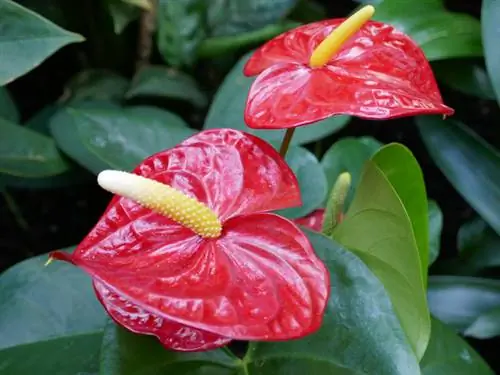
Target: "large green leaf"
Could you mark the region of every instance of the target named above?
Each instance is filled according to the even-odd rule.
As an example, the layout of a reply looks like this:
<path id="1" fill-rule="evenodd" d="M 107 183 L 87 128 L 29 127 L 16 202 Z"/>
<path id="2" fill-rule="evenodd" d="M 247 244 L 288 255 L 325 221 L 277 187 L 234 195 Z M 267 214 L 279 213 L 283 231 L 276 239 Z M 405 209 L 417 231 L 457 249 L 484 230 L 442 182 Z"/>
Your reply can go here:
<path id="1" fill-rule="evenodd" d="M 0 3 L 0 21 L 1 29 L 0 48 L 3 57 L 0 66 L 0 85 L 4 85 L 23 75 L 37 66 L 44 60 L 59 49 L 68 44 L 76 42 L 80 42 L 84 40 L 82 36 L 65 30 L 36 14 L 28 9 L 21 6 L 10 0 L 2 0 Z"/>
<path id="2" fill-rule="evenodd" d="M 436 319 L 432 319 L 432 333 L 428 348 L 420 364 L 423 375 L 493 375 L 494 373 L 488 366 L 484 360 L 461 338 L 451 329 L 441 322 Z"/>
<path id="3" fill-rule="evenodd" d="M 48 137 L 4 119 L 0 118 L 0 172 L 21 177 L 43 177 L 55 175 L 65 172 L 68 168 L 68 164 L 62 157 L 58 151 L 53 140 Z"/>
<path id="4" fill-rule="evenodd" d="M 136 74 L 126 95 L 127 99 L 140 96 L 147 96 L 160 97 L 172 99 L 185 100 L 198 107 L 204 107 L 207 103 L 207 98 L 194 79 L 188 75 L 180 71 L 167 68 L 163 66 L 146 66 Z"/>
<path id="5" fill-rule="evenodd" d="M 443 224 L 443 214 L 439 206 L 435 201 L 429 200 L 428 203 L 428 212 L 429 234 L 429 257 L 428 266 L 432 265 L 438 257 L 440 252 L 440 247 L 441 235 Z"/>
<path id="6" fill-rule="evenodd" d="M 0 87 L 0 118 L 8 120 L 17 124 L 20 120 L 20 115 L 15 104 L 8 91 L 5 87 Z"/>
<path id="7" fill-rule="evenodd" d="M 463 332 L 480 316 L 496 308 L 500 308 L 500 281 L 481 278 L 460 276 L 433 276 L 429 278 L 428 298 L 430 310 L 434 316 L 458 330 Z"/>
<path id="8" fill-rule="evenodd" d="M 323 205 L 327 192 L 327 184 L 324 172 L 316 157 L 306 149 L 301 147 L 292 147 L 287 151 L 286 160 L 296 176 L 298 180 L 300 188 L 302 200 L 302 206 L 278 211 L 279 214 L 290 218 L 298 218 L 304 216 Z"/>
<path id="9" fill-rule="evenodd" d="M 217 128 L 232 128 L 248 132 L 273 143 L 281 142 L 285 133 L 285 130 L 255 130 L 247 127 L 243 117 L 246 100 L 249 89 L 254 79 L 243 76 L 242 70 L 251 53 L 243 57 L 233 68 L 219 88 L 212 103 L 204 125 L 204 129 Z M 291 143 L 297 145 L 309 143 L 320 139 L 339 130 L 346 125 L 351 118 L 347 116 L 337 116 L 320 121 L 315 124 L 297 128 Z"/>
<path id="10" fill-rule="evenodd" d="M 193 129 L 188 128 L 183 120 L 173 113 L 153 107 L 122 107 L 108 103 L 79 103 L 64 108 L 51 119 L 51 127 L 52 133 L 60 148 L 78 163 L 93 172 L 98 173 L 104 169 L 112 168 L 122 170 L 131 170 L 145 158 L 155 153 L 174 146 L 194 133 Z"/>
<path id="11" fill-rule="evenodd" d="M 496 0 L 483 0 L 482 5 L 481 21 L 483 42 L 484 46 L 484 53 L 486 65 L 490 78 L 493 84 L 493 88 L 496 94 L 497 99 L 500 104 L 500 50 L 498 47 L 498 41 L 500 38 L 500 28 L 498 27 L 500 20 L 500 3 Z"/>
<path id="12" fill-rule="evenodd" d="M 480 339 L 487 339 L 495 337 L 500 335 L 500 306 L 499 308 L 495 308 L 479 316 L 476 320 L 472 322 L 470 326 L 464 331 L 464 335 Z"/>
<path id="13" fill-rule="evenodd" d="M 422 48 L 428 60 L 439 60 L 462 57 L 475 57 L 483 55 L 481 40 L 481 27 L 479 21 L 469 14 L 455 13 L 447 11 L 441 0 L 385 0 L 376 7 L 375 20 L 389 23 L 408 35 Z"/>
<path id="14" fill-rule="evenodd" d="M 446 120 L 433 116 L 416 117 L 421 136 L 430 154 L 437 165 L 454 187 L 464 198 L 496 232 L 500 234 L 500 192 L 498 185 L 500 178 L 500 154 L 485 141 L 463 124 L 452 120 Z"/>
<path id="15" fill-rule="evenodd" d="M 405 198 L 400 197 L 394 189 L 398 186 L 408 188 L 399 183 L 393 188 L 391 181 L 407 173 L 412 176 L 418 176 L 418 171 L 406 171 L 419 166 L 410 159 L 394 160 L 392 178 L 387 177 L 382 168 L 387 167 L 383 162 L 379 166 L 376 162 L 378 158 L 376 153 L 373 160 L 367 162 L 354 198 L 344 219 L 335 229 L 333 237 L 360 257 L 383 283 L 390 296 L 396 312 L 418 358 L 423 357 L 430 335 L 430 320 L 425 293 L 422 267 L 426 268 L 427 263 L 422 263 L 423 257 L 419 253 L 412 221 L 408 215 L 421 210 L 417 207 L 408 212 L 403 204 L 408 198 L 408 190 L 402 194 Z M 402 146 L 390 145 L 382 149 L 382 155 Z M 422 187 L 417 187 L 417 199 L 422 202 L 421 191 Z M 420 228 L 419 231 L 427 231 L 427 228 Z M 417 179 L 415 185 L 423 183 Z M 425 210 L 425 218 L 420 221 L 425 222 L 427 213 Z M 407 183 L 414 184 L 413 180 Z"/>
<path id="16" fill-rule="evenodd" d="M 152 374 L 229 375 L 245 374 L 250 375 L 326 374 L 333 373 L 341 375 L 375 374 L 394 375 L 420 375 L 418 363 L 407 342 L 398 320 L 393 312 L 391 303 L 383 286 L 359 258 L 324 236 L 307 231 L 308 236 L 317 254 L 323 259 L 330 270 L 331 292 L 327 310 L 322 327 L 319 331 L 302 339 L 275 343 L 253 342 L 244 358 L 239 360 L 223 349 L 202 353 L 181 354 L 165 351 L 155 339 L 133 335 L 111 325 L 106 333 L 102 349 L 101 374 L 106 375 Z"/>

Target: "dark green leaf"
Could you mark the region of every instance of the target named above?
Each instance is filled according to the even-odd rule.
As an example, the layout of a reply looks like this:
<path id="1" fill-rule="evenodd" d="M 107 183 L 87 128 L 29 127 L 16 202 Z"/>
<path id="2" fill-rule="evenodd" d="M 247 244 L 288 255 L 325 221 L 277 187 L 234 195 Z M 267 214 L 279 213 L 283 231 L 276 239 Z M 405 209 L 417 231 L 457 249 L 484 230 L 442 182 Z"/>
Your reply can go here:
<path id="1" fill-rule="evenodd" d="M 245 77 L 242 72 L 243 67 L 250 56 L 250 52 L 242 58 L 233 68 L 220 87 L 212 103 L 204 125 L 204 129 L 219 128 L 232 128 L 245 131 L 253 134 L 274 144 L 280 144 L 285 133 L 285 130 L 255 130 L 247 127 L 244 121 L 243 115 L 248 91 L 254 79 Z M 347 116 L 338 116 L 317 122 L 316 124 L 300 127 L 296 129 L 292 142 L 293 145 L 297 145 L 309 143 L 320 139 L 339 130 L 346 125 L 351 118 Z"/>
<path id="2" fill-rule="evenodd" d="M 428 298 L 430 310 L 434 316 L 458 330 L 463 332 L 480 316 L 495 308 L 500 308 L 500 281 L 480 278 L 459 276 L 433 276 L 429 278 Z"/>
<path id="3" fill-rule="evenodd" d="M 314 0 L 298 0 L 297 4 L 291 13 L 290 12 L 289 18 L 298 21 L 305 23 L 309 23 L 325 19 L 329 16 L 328 15 L 324 5 L 319 3 Z"/>
<path id="4" fill-rule="evenodd" d="M 465 94 L 475 96 L 484 99 L 495 100 L 495 93 L 492 86 L 491 81 L 483 65 L 472 60 L 446 60 L 442 61 L 436 61 L 432 66 L 434 72 L 438 80 L 441 81 L 450 87 Z"/>
<path id="5" fill-rule="evenodd" d="M 147 96 L 162 97 L 172 99 L 185 100 L 198 107 L 203 107 L 207 105 L 207 99 L 205 94 L 198 86 L 195 80 L 191 77 L 183 72 L 161 66 L 147 66 L 142 69 L 136 74 L 126 95 L 127 99 L 139 96 Z"/>
<path id="6" fill-rule="evenodd" d="M 122 107 L 108 103 L 92 103 L 88 102 L 74 105 L 64 108 L 51 119 L 51 131 L 60 148 L 77 162 L 94 173 L 110 168 L 122 170 L 131 170 L 145 158 L 155 153 L 174 146 L 194 133 L 192 129 L 188 128 L 183 120 L 173 113 L 153 107 Z"/>
<path id="7" fill-rule="evenodd" d="M 66 263 L 56 261 L 44 268 L 48 255 L 42 255 L 24 261 L 15 265 L 0 275 L 0 332 L 0 349 L 40 341 L 77 334 L 84 334 L 100 330 L 104 327 L 106 316 L 94 294 L 89 277 L 76 267 Z"/>
<path id="8" fill-rule="evenodd" d="M 20 120 L 20 115 L 15 104 L 8 91 L 5 87 L 0 87 L 0 118 L 5 119 L 14 123 L 18 123 Z"/>
<path id="9" fill-rule="evenodd" d="M 408 0 L 403 3 L 399 0 L 384 0 L 376 9 L 374 20 L 389 23 L 399 30 L 410 36 L 423 50 L 429 61 L 463 57 L 477 57 L 483 55 L 481 40 L 481 27 L 479 21 L 469 14 L 450 12 L 446 10 L 441 0 Z"/>
<path id="10" fill-rule="evenodd" d="M 82 36 L 65 30 L 45 19 L 33 12 L 9 0 L 2 0 L 0 3 L 0 34 L 2 37 L 0 41 L 0 49 L 4 57 L 0 64 L 0 85 L 4 85 L 23 75 L 37 66 L 44 60 L 59 49 L 68 44 L 76 42 L 80 42 L 84 40 Z"/>
<path id="11" fill-rule="evenodd" d="M 464 331 L 464 335 L 480 339 L 487 339 L 495 337 L 500 335 L 500 308 L 496 308 L 485 313 L 480 316 Z"/>
<path id="12" fill-rule="evenodd" d="M 482 35 L 484 46 L 484 53 L 486 65 L 497 99 L 500 104 L 500 50 L 498 47 L 498 41 L 500 38 L 500 28 L 498 27 L 500 18 L 500 3 L 496 0 L 483 0 L 482 5 L 481 21 L 482 31 Z"/>
<path id="13" fill-rule="evenodd" d="M 137 6 L 123 0 L 106 0 L 110 14 L 113 20 L 114 30 L 116 34 L 120 34 L 125 28 L 129 24 L 135 20 L 138 19 L 141 13 L 141 9 Z"/>
<path id="14" fill-rule="evenodd" d="M 451 329 L 441 322 L 436 319 L 432 319 L 432 333 L 430 342 L 424 357 L 420 364 L 423 375 L 487 375 L 493 375 L 493 372 L 482 358 L 461 338 Z"/>
<path id="15" fill-rule="evenodd" d="M 439 255 L 440 249 L 441 234 L 443 225 L 443 215 L 441 210 L 439 206 L 435 201 L 429 200 L 428 203 L 428 212 L 429 234 L 429 266 L 433 264 Z"/>
<path id="16" fill-rule="evenodd" d="M 296 176 L 298 180 L 300 188 L 303 206 L 278 211 L 279 214 L 290 218 L 296 218 L 303 217 L 321 206 L 325 199 L 327 192 L 327 184 L 324 172 L 316 157 L 309 151 L 301 147 L 291 147 L 287 153 L 286 160 Z"/>
<path id="17" fill-rule="evenodd" d="M 94 332 L 60 337 L 0 350 L 0 367 L 2 374 L 23 375 L 27 374 L 50 375 L 86 375 L 97 374 L 99 366 L 99 358 L 100 346 L 102 339 L 102 332 Z"/>
<path id="18" fill-rule="evenodd" d="M 158 0 L 158 23 L 157 42 L 158 48 L 165 62 L 175 67 L 188 66 L 193 64 L 197 56 L 197 50 L 199 45 L 205 37 L 206 33 L 204 27 L 205 9 L 206 5 L 204 0 Z"/>
<path id="19" fill-rule="evenodd" d="M 0 118 L 0 172 L 20 177 L 43 177 L 61 174 L 68 169 L 68 165 L 59 153 L 53 140 L 48 137 L 16 124 Z"/>
<path id="20" fill-rule="evenodd" d="M 494 148 L 464 125 L 456 121 L 450 120 L 444 120 L 438 117 L 430 116 L 417 117 L 417 123 L 423 140 L 428 151 L 439 168 L 455 188 L 464 198 L 496 232 L 500 234 L 500 213 L 498 209 L 500 205 L 500 189 L 498 189 L 498 181 L 500 181 L 500 155 Z"/>
<path id="21" fill-rule="evenodd" d="M 401 199 L 382 169 L 373 161 L 367 161 L 353 201 L 344 219 L 334 230 L 333 237 L 343 245 L 356 253 L 383 283 L 391 298 L 396 312 L 418 358 L 423 357 L 430 335 L 430 320 L 421 268 L 421 260 L 411 221 Z M 407 159 L 395 164 L 395 176 L 399 176 L 407 169 L 419 168 L 417 164 Z M 411 171 L 410 175 L 417 175 L 417 171 Z M 388 148 L 398 147 L 391 144 Z M 377 161 L 377 153 L 373 158 Z M 382 153 L 388 152 L 382 149 Z"/>

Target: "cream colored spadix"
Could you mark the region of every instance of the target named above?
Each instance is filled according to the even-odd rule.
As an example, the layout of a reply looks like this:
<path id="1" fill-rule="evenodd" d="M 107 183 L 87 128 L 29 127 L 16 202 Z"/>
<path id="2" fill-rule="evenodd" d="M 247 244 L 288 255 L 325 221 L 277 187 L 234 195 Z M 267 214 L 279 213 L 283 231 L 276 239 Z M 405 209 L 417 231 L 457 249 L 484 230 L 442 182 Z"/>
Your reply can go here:
<path id="1" fill-rule="evenodd" d="M 375 13 L 375 9 L 372 5 L 367 5 L 348 18 L 341 24 L 316 47 L 310 58 L 310 66 L 314 68 L 324 66 L 334 54 L 338 52 L 344 43 L 362 27 Z"/>
<path id="2" fill-rule="evenodd" d="M 163 215 L 188 228 L 200 236 L 206 238 L 215 238 L 221 235 L 222 228 L 221 224 L 215 212 L 204 204 L 165 184 L 140 176 L 126 172 L 111 170 L 104 170 L 98 176 L 98 184 L 104 189 L 115 194 L 131 199 L 143 206 Z"/>

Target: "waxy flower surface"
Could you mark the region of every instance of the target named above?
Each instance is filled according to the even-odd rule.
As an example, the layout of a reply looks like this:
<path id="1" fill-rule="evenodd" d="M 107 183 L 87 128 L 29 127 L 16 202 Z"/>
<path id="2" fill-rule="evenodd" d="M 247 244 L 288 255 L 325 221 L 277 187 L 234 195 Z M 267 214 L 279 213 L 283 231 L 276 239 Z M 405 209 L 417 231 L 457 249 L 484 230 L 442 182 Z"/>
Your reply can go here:
<path id="1" fill-rule="evenodd" d="M 422 50 L 408 36 L 387 24 L 367 20 L 373 15 L 373 7 L 367 6 L 349 19 L 332 19 L 304 25 L 280 35 L 257 49 L 244 68 L 244 74 L 248 76 L 258 75 L 249 92 L 245 112 L 245 121 L 249 127 L 260 129 L 291 128 L 315 122 L 334 115 L 352 115 L 368 119 L 385 119 L 425 114 L 436 114 L 451 115 L 454 111 L 443 103 L 437 84 L 429 64 Z M 338 33 L 333 32 L 341 28 Z"/>
<path id="2" fill-rule="evenodd" d="M 100 185 L 116 194 L 100 220 L 72 254 L 53 252 L 52 257 L 71 262 L 91 275 L 97 296 L 111 317 L 121 325 L 134 332 L 157 336 L 165 347 L 176 350 L 191 351 L 205 350 L 225 345 L 232 339 L 247 340 L 284 340 L 301 337 L 317 330 L 321 324 L 329 292 L 329 277 L 327 269 L 315 254 L 306 236 L 289 220 L 268 212 L 301 204 L 298 183 L 290 168 L 271 146 L 254 136 L 231 129 L 215 129 L 201 132 L 175 147 L 147 158 L 131 174 L 117 171 L 104 171 L 99 176 Z"/>
<path id="3" fill-rule="evenodd" d="M 322 232 L 323 224 L 325 216 L 325 209 L 318 209 L 303 217 L 295 219 L 294 220 L 295 223 L 317 232 Z"/>

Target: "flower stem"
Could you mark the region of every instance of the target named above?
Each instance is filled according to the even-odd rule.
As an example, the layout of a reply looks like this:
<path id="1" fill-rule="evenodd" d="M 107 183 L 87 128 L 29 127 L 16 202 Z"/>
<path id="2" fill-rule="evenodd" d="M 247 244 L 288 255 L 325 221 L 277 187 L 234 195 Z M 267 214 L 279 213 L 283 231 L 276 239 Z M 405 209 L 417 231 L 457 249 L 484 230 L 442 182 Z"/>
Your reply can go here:
<path id="1" fill-rule="evenodd" d="M 280 152 L 279 150 L 280 155 L 284 158 L 285 157 L 287 152 L 292 138 L 295 130 L 295 128 L 288 128 L 283 139 L 282 143 L 280 147 Z"/>

